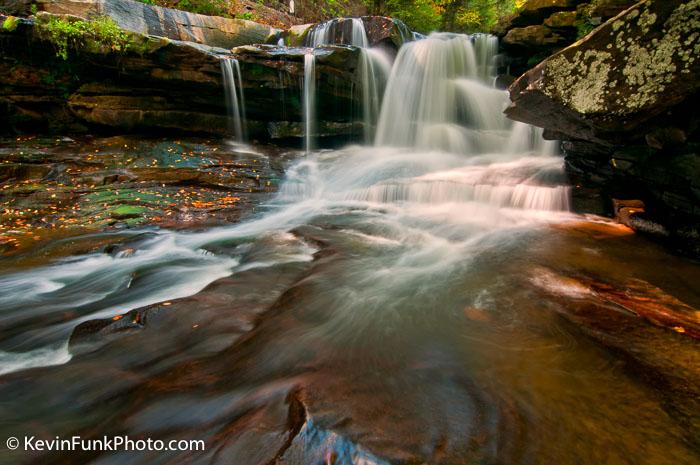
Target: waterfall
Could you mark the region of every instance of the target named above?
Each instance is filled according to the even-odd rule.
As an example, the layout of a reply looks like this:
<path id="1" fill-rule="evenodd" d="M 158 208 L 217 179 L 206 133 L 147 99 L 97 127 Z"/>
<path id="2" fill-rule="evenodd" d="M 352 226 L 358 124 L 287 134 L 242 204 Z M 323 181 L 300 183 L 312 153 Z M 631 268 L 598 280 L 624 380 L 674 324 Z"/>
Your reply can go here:
<path id="1" fill-rule="evenodd" d="M 363 48 L 369 47 L 369 43 L 363 21 L 358 18 L 335 18 L 328 21 L 315 25 L 308 34 L 305 40 L 305 46 L 310 47 L 317 47 L 327 45 L 351 45 Z"/>
<path id="2" fill-rule="evenodd" d="M 375 142 L 376 146 L 392 146 L 411 147 L 421 150 L 441 150 L 454 153 L 472 154 L 503 152 L 518 153 L 547 150 L 542 143 L 525 133 L 535 131 L 529 126 L 514 125 L 501 114 L 509 102 L 508 93 L 494 88 L 498 43 L 495 37 L 484 34 L 469 36 L 446 33 L 433 33 L 427 38 L 406 44 L 400 50 L 390 76 L 383 102 Z"/>
<path id="3" fill-rule="evenodd" d="M 360 99 L 362 103 L 362 111 L 363 129 L 365 142 L 370 142 L 374 136 L 374 128 L 380 112 L 381 102 L 387 79 L 391 69 L 391 62 L 388 56 L 379 49 L 371 49 L 363 21 L 358 18 L 337 18 L 315 25 L 305 39 L 305 46 L 310 47 L 317 47 L 333 45 L 347 45 L 359 47 L 359 60 L 357 69 L 360 92 Z M 403 23 L 397 21 L 397 26 L 403 37 L 406 27 Z"/>
<path id="4" fill-rule="evenodd" d="M 389 58 L 379 49 L 361 48 L 360 53 L 358 69 L 362 98 L 363 126 L 365 142 L 370 144 L 373 139 L 374 133 L 373 128 L 379 116 L 381 108 L 381 101 L 385 88 L 387 79 L 391 71 L 391 63 Z"/>
<path id="5" fill-rule="evenodd" d="M 242 83 L 242 77 L 238 60 L 231 58 L 226 58 L 221 60 L 221 66 L 223 78 L 224 88 L 230 127 L 236 141 L 243 142 L 246 140 L 246 127 L 245 104 Z"/>
<path id="6" fill-rule="evenodd" d="M 304 55 L 304 70 L 303 93 L 303 106 L 305 137 L 305 149 L 307 153 L 313 149 L 312 137 L 315 132 L 315 118 L 316 96 L 315 58 L 312 50 L 311 52 Z"/>

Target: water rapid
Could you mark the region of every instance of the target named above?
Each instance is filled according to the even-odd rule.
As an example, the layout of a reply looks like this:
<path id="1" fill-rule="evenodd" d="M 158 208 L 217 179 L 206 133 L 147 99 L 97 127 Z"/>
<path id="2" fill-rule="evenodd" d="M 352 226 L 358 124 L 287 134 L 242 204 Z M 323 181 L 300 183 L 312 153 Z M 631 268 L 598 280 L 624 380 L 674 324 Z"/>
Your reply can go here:
<path id="1" fill-rule="evenodd" d="M 670 280 L 665 260 L 641 255 L 643 248 L 579 235 L 572 241 L 562 225 L 582 218 L 570 212 L 569 189 L 556 144 L 543 141 L 540 130 L 504 119 L 507 92 L 494 88 L 497 42 L 487 35 L 434 34 L 403 45 L 391 68 L 385 90 L 370 87 L 363 104 L 378 124 L 373 142 L 336 150 L 314 150 L 315 74 L 313 53 L 305 54 L 303 104 L 306 130 L 305 149 L 289 167 L 277 193 L 244 221 L 198 231 L 140 230 L 111 250 L 63 258 L 44 265 L 0 273 L 0 374 L 12 373 L 0 387 L 0 395 L 35 407 L 11 415 L 15 426 L 37 425 L 37 415 L 58 434 L 125 434 L 163 439 L 193 437 L 208 441 L 201 463 L 336 463 L 340 465 L 404 463 L 486 463 L 575 465 L 580 463 L 667 464 L 691 463 L 696 454 L 655 393 L 623 374 L 622 363 L 576 332 L 562 316 L 571 305 L 584 316 L 598 308 L 589 299 L 599 298 L 585 283 L 561 277 L 553 270 L 592 270 L 591 274 L 622 280 L 614 270 L 641 263 L 634 276 Z M 77 348 L 67 343 L 76 325 L 99 318 L 120 320 L 122 314 L 147 305 L 154 311 L 112 333 L 98 332 Z M 105 456 L 95 451 L 94 463 L 159 463 L 151 453 Z M 337 22 L 315 28 L 308 45 L 325 44 Z M 48 389 L 72 407 L 56 409 L 43 392 Z M 346 40 L 362 47 L 367 39 L 348 32 Z M 361 71 L 371 82 L 372 66 L 363 63 Z M 54 393 L 58 380 L 69 386 Z M 382 56 L 376 66 L 389 68 Z"/>

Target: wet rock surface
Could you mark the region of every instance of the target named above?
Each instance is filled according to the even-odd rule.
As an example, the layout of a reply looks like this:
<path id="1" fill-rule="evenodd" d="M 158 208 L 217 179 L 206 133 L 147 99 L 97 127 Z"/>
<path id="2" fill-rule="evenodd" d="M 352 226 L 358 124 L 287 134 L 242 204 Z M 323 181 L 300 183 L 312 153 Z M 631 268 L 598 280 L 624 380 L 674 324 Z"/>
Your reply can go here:
<path id="1" fill-rule="evenodd" d="M 3 254 L 12 254 L 53 239 L 91 232 L 157 225 L 174 228 L 189 228 L 228 223 L 252 212 L 259 196 L 275 191 L 288 156 L 272 151 L 272 157 L 262 153 L 252 153 L 219 140 L 189 139 L 181 140 L 119 136 L 106 138 L 27 138 L 0 140 L 0 202 L 2 218 L 0 229 L 0 242 Z"/>
<path id="2" fill-rule="evenodd" d="M 401 46 L 406 42 L 413 40 L 412 33 L 404 23 L 398 19 L 382 16 L 361 16 L 366 33 L 368 45 L 372 47 L 381 46 L 396 53 Z M 308 46 L 308 35 L 320 26 L 329 24 L 325 23 L 308 24 L 295 26 L 281 33 L 278 37 L 283 39 L 288 46 Z M 348 18 L 337 18 L 330 21 L 328 35 L 329 42 L 339 44 L 350 44 L 352 34 L 352 20 Z"/>
<path id="3" fill-rule="evenodd" d="M 163 460 L 167 463 L 357 463 L 471 463 L 475 460 L 542 463 L 555 456 L 558 463 L 573 464 L 582 459 L 614 459 L 622 463 L 693 463 L 699 422 L 697 340 L 692 328 L 698 328 L 697 291 L 692 285 L 697 269 L 672 257 L 617 224 L 581 222 L 554 228 L 525 253 L 511 254 L 497 267 L 501 276 L 516 268 L 523 271 L 509 294 L 436 320 L 425 315 L 416 329 L 411 324 L 398 335 L 369 325 L 359 346 L 332 329 L 340 315 L 320 297 L 344 273 L 345 259 L 354 253 L 349 243 L 339 243 L 339 231 L 318 226 L 299 227 L 292 235 L 320 248 L 312 261 L 250 270 L 217 281 L 193 297 L 167 301 L 108 319 L 83 323 L 74 331 L 71 343 L 73 359 L 66 365 L 5 376 L 0 392 L 33 408 L 1 408 L 7 427 L 48 436 L 78 434 L 85 437 L 118 434 L 162 439 L 200 439 L 206 442 L 205 452 L 31 452 L 30 458 L 45 463 L 79 463 L 115 459 L 135 464 Z M 579 446 L 575 455 L 558 445 L 581 440 L 582 436 L 600 438 L 597 449 Z M 579 372 L 582 366 L 598 366 L 599 376 L 590 380 Z M 262 259 L 266 249 L 262 243 L 243 262 Z M 656 447 L 656 430 L 668 435 L 662 451 Z M 380 339 L 399 350 L 374 352 Z M 648 441 L 642 457 L 635 441 L 646 435 Z M 20 463 L 27 455 L 9 454 L 7 463 Z M 140 247 L 137 239 L 117 251 Z M 634 264 L 634 269 L 616 266 L 619 260 Z M 490 340 L 485 348 L 468 341 Z M 628 402 L 635 414 L 626 418 Z M 496 352 L 491 344 L 509 349 Z M 32 419 L 42 418 L 43 429 Z"/>

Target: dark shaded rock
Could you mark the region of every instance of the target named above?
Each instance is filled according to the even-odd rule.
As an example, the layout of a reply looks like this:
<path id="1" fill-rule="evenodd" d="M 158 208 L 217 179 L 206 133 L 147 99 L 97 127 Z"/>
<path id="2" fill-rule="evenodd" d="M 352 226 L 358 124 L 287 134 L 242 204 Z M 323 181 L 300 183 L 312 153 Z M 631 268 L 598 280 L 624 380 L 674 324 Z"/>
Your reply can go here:
<path id="1" fill-rule="evenodd" d="M 589 11 L 589 15 L 594 18 L 599 18 L 606 20 L 611 18 L 619 14 L 636 3 L 638 3 L 634 0 L 597 0 L 591 3 L 591 7 Z"/>
<path id="2" fill-rule="evenodd" d="M 687 141 L 687 134 L 681 129 L 673 127 L 659 127 L 647 133 L 645 137 L 647 144 L 651 147 L 659 150 L 670 149 L 683 146 Z"/>
<path id="3" fill-rule="evenodd" d="M 539 49 L 546 49 L 563 45 L 567 42 L 562 36 L 556 33 L 546 26 L 538 25 L 534 25 L 521 28 L 517 28 L 511 29 L 503 39 L 503 45 L 512 48 L 520 48 L 524 50 Z"/>
<path id="4" fill-rule="evenodd" d="M 0 106 L 7 110 L 0 117 L 5 132 L 38 131 L 83 131 L 88 127 L 126 131 L 180 131 L 226 135 L 228 129 L 220 60 L 234 56 L 239 60 L 242 71 L 249 135 L 259 139 L 269 139 L 268 123 L 294 123 L 303 121 L 301 102 L 305 50 L 265 46 L 244 46 L 230 51 L 197 44 L 132 33 L 130 37 L 131 46 L 127 52 L 91 48 L 70 50 L 66 61 L 56 57 L 50 44 L 31 20 L 21 20 L 14 31 L 0 30 L 0 71 L 6 76 L 0 83 Z M 356 90 L 358 50 L 352 47 L 339 46 L 316 49 L 319 114 L 328 119 L 319 123 L 319 127 L 325 127 L 348 140 L 361 135 L 352 123 L 360 96 Z M 41 24 L 49 15 L 41 12 L 36 20 Z"/>

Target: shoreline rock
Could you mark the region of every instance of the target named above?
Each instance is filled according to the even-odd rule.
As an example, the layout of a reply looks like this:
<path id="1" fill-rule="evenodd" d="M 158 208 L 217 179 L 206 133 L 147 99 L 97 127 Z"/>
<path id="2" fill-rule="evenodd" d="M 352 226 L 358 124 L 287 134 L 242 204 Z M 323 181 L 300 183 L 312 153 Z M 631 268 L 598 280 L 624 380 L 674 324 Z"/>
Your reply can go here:
<path id="1" fill-rule="evenodd" d="M 563 141 L 567 171 L 574 187 L 574 203 L 585 211 L 612 214 L 612 198 L 640 199 L 646 205 L 648 218 L 664 227 L 669 233 L 667 240 L 674 246 L 693 256 L 700 256 L 700 183 L 700 119 L 694 115 L 700 99 L 700 41 L 697 32 L 700 25 L 700 2 L 675 0 L 656 2 L 647 0 L 638 3 L 601 26 L 582 40 L 548 58 L 518 79 L 509 89 L 512 103 L 505 112 L 509 118 L 545 128 L 545 136 Z"/>

